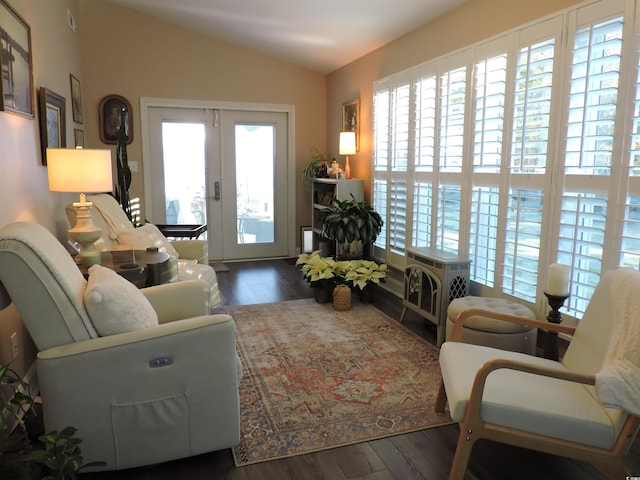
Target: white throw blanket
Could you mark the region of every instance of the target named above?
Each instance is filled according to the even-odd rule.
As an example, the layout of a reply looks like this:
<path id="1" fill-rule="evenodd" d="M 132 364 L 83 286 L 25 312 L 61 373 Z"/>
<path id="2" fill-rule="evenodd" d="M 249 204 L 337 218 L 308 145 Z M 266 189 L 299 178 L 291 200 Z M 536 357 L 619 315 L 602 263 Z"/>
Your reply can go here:
<path id="1" fill-rule="evenodd" d="M 602 368 L 596 376 L 595 388 L 598 400 L 606 406 L 622 410 L 635 415 L 640 415 L 640 272 L 631 268 L 623 268 L 616 271 L 612 280 L 612 333 L 607 353 Z"/>

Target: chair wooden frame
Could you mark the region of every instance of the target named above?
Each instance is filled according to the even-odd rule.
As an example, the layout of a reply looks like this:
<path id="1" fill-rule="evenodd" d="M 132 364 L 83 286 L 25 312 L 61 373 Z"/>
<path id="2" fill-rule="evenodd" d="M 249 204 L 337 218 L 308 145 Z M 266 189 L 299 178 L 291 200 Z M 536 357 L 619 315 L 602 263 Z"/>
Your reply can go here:
<path id="1" fill-rule="evenodd" d="M 460 424 L 460 433 L 452 466 L 448 480 L 462 480 L 466 472 L 472 449 L 476 441 L 482 438 L 546 453 L 589 462 L 608 478 L 625 478 L 628 474 L 624 462 L 624 458 L 636 436 L 640 425 L 640 417 L 629 414 L 616 441 L 610 450 L 594 447 L 494 424 L 486 423 L 481 416 L 482 399 L 487 378 L 491 372 L 500 369 L 510 369 L 590 385 L 595 385 L 595 375 L 586 375 L 568 372 L 551 368 L 545 368 L 511 360 L 493 360 L 488 362 L 477 372 L 463 419 Z M 460 313 L 455 322 L 450 341 L 459 341 L 465 320 L 474 315 L 488 316 L 497 319 L 536 327 L 542 330 L 572 335 L 576 328 L 478 309 L 470 309 Z M 436 400 L 435 407 L 436 412 L 443 413 L 447 402 L 446 392 L 442 381 Z"/>

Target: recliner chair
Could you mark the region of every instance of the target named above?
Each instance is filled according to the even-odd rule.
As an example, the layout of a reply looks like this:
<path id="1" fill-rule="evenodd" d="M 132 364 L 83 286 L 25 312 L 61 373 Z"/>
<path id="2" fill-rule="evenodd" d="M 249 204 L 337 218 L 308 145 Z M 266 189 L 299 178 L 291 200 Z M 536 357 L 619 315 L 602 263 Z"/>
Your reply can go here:
<path id="1" fill-rule="evenodd" d="M 76 427 L 85 462 L 104 461 L 107 470 L 133 468 L 236 446 L 240 437 L 239 394 L 241 367 L 236 351 L 235 325 L 230 315 L 209 315 L 207 283 L 198 280 L 171 283 L 138 290 L 131 284 L 104 267 L 92 267 L 115 278 L 108 281 L 93 280 L 93 270 L 86 280 L 65 248 L 46 228 L 32 222 L 16 222 L 0 228 L 0 281 L 16 307 L 38 349 L 36 365 L 46 431 L 60 430 L 68 426 Z M 157 316 L 156 324 L 107 336 L 98 335 L 97 318 L 135 324 L 142 309 L 132 308 L 130 314 L 122 314 L 123 305 L 136 305 L 136 301 L 153 310 Z M 126 291 L 131 300 L 122 298 L 121 291 Z M 107 302 L 109 292 L 115 296 Z M 119 312 L 110 314 L 110 307 Z M 110 283 L 118 287 L 109 290 Z"/>
<path id="2" fill-rule="evenodd" d="M 170 272 L 169 277 L 175 280 L 191 280 L 198 279 L 207 282 L 210 287 L 210 308 L 221 303 L 221 299 L 215 271 L 208 263 L 207 241 L 198 239 L 168 241 L 153 224 L 146 224 L 141 227 L 135 228 L 126 215 L 114 197 L 108 194 L 87 195 L 87 201 L 92 202 L 91 213 L 94 224 L 103 230 L 101 237 L 94 245 L 98 250 L 107 251 L 125 247 L 136 249 L 145 249 L 153 246 L 170 255 Z M 71 204 L 66 206 L 66 213 L 71 225 L 76 225 L 76 208 Z"/>

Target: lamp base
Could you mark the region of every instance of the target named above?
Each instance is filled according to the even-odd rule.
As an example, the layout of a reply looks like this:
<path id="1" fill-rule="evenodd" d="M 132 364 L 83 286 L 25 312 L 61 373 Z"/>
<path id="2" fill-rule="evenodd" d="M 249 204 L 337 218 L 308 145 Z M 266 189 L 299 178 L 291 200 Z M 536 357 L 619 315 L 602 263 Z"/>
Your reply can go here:
<path id="1" fill-rule="evenodd" d="M 94 242 L 101 238 L 102 230 L 93 224 L 90 209 L 93 202 L 76 202 L 73 204 L 76 209 L 76 225 L 71 229 L 68 232 L 70 238 L 80 244 L 81 248 L 79 255 L 80 263 L 89 266 L 101 263 L 100 252 L 94 247 Z"/>

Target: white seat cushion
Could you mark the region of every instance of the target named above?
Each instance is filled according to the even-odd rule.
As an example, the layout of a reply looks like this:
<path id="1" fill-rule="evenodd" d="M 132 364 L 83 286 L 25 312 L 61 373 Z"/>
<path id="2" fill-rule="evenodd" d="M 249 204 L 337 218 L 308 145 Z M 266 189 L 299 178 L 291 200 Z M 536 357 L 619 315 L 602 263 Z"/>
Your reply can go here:
<path id="1" fill-rule="evenodd" d="M 611 419 L 616 417 L 611 410 L 602 407 L 584 385 L 511 370 L 502 369 L 491 373 L 487 380 L 481 411 L 482 419 L 489 423 L 511 427 L 602 448 L 611 448 L 617 436 L 616 427 Z M 462 421 L 477 370 L 488 361 L 495 359 L 511 359 L 566 371 L 566 367 L 557 362 L 520 353 L 500 350 L 488 347 L 456 342 L 447 342 L 441 347 L 440 362 L 452 419 L 457 422 Z"/>
<path id="2" fill-rule="evenodd" d="M 84 302 L 92 324 L 100 336 L 106 336 L 151 327 L 158 325 L 158 316 L 147 298 L 131 283 L 113 271 L 100 265 L 95 265 L 89 268 L 89 277 L 84 296 Z"/>

